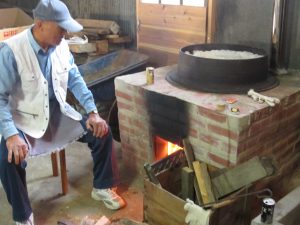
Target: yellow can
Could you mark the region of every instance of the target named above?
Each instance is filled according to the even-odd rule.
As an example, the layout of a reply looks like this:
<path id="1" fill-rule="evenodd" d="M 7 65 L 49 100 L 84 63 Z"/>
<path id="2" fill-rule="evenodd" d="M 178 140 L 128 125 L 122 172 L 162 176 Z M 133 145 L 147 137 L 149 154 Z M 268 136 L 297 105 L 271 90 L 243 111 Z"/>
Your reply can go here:
<path id="1" fill-rule="evenodd" d="M 149 85 L 154 83 L 154 67 L 146 67 L 146 76 L 147 84 Z"/>

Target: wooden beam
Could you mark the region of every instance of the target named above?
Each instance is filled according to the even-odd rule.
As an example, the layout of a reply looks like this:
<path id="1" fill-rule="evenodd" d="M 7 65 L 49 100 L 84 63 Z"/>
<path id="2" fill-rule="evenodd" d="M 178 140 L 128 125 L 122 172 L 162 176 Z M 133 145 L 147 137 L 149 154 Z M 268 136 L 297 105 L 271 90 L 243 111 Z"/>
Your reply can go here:
<path id="1" fill-rule="evenodd" d="M 258 180 L 270 175 L 270 162 L 267 160 L 262 160 L 258 157 L 254 157 L 254 158 L 246 162 L 231 168 L 226 169 L 223 173 L 217 176 L 212 179 L 212 183 L 214 187 L 216 198 L 220 198 L 233 192 Z"/>
<path id="2" fill-rule="evenodd" d="M 212 189 L 211 180 L 209 175 L 208 173 L 207 166 L 205 163 L 201 163 L 198 161 L 194 161 L 193 164 L 196 179 L 198 183 L 202 198 L 204 204 L 209 204 L 207 203 L 215 202 L 215 198 Z"/>
<path id="3" fill-rule="evenodd" d="M 189 168 L 195 171 L 194 168 L 193 163 L 195 160 L 194 153 L 191 145 L 188 139 L 186 137 L 183 141 L 184 150 L 188 164 Z M 194 177 L 194 187 L 198 204 L 203 204 L 203 201 L 201 195 L 200 188 L 198 184 L 198 183 Z"/>
<path id="4" fill-rule="evenodd" d="M 206 28 L 206 43 L 213 43 L 215 38 L 214 38 L 216 27 L 216 0 L 208 0 L 207 12 L 207 16 L 206 23 L 207 21 Z"/>
<path id="5" fill-rule="evenodd" d="M 181 187 L 182 199 L 185 200 L 188 198 L 188 199 L 193 200 L 194 198 L 194 171 L 188 167 L 183 167 L 181 171 Z"/>

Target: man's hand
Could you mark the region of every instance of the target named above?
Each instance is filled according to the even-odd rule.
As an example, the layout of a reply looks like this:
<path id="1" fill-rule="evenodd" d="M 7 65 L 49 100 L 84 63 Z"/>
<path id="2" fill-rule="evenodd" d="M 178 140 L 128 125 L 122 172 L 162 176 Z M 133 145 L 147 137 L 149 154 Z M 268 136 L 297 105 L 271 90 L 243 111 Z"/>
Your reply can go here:
<path id="1" fill-rule="evenodd" d="M 108 126 L 105 120 L 100 117 L 98 113 L 91 113 L 90 112 L 89 117 L 86 122 L 87 129 L 91 130 L 92 131 L 94 136 L 100 138 L 106 135 L 107 135 L 108 131 Z"/>
<path id="2" fill-rule="evenodd" d="M 14 155 L 14 163 L 17 165 L 23 161 L 28 153 L 28 147 L 26 142 L 17 134 L 7 138 L 6 143 L 6 144 L 8 151 L 8 162 L 10 163 L 12 162 L 12 158 Z"/>

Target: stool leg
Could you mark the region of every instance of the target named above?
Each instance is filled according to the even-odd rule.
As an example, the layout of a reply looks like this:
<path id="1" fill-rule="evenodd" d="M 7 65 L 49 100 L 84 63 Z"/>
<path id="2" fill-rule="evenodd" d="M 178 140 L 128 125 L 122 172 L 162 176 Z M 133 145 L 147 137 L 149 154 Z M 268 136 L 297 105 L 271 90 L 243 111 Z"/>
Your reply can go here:
<path id="1" fill-rule="evenodd" d="M 68 184 L 67 173 L 66 164 L 65 153 L 65 149 L 61 149 L 63 150 L 59 151 L 60 163 L 61 177 L 62 187 L 62 191 L 63 195 L 66 195 L 68 191 Z"/>
<path id="2" fill-rule="evenodd" d="M 57 157 L 57 153 L 55 152 L 53 153 L 51 153 L 51 158 L 52 166 L 53 176 L 58 176 L 58 170 Z"/>

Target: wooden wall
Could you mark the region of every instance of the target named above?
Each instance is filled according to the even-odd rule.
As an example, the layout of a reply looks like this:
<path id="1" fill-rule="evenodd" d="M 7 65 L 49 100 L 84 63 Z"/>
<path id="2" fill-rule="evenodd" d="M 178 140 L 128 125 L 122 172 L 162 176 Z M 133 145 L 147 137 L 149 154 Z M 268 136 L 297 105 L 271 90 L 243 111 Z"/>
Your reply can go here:
<path id="1" fill-rule="evenodd" d="M 206 39 L 207 8 L 205 7 L 180 6 L 156 4 L 147 4 L 143 3 L 139 0 L 137 0 L 137 15 L 138 19 L 137 42 L 139 51 L 150 56 L 150 64 L 154 66 L 160 66 L 173 64 L 177 62 L 179 52 L 181 48 L 187 45 L 199 43 L 205 43 Z"/>

